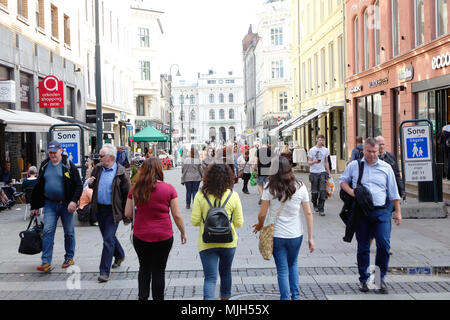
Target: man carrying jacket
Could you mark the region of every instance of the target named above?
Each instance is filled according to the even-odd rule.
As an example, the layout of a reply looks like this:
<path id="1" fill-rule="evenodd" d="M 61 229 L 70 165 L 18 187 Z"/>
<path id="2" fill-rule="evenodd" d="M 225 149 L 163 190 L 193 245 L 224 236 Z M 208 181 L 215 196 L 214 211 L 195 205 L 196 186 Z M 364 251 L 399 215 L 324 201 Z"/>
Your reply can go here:
<path id="1" fill-rule="evenodd" d="M 126 218 L 124 214 L 127 196 L 131 186 L 129 177 L 126 173 L 125 168 L 116 161 L 117 148 L 110 144 L 105 144 L 99 152 L 100 162 L 95 167 L 89 180 L 89 187 L 94 190 L 92 200 L 91 210 L 96 214 L 99 226 L 103 239 L 103 247 L 100 265 L 100 274 L 98 278 L 98 282 L 107 282 L 109 279 L 110 269 L 119 267 L 125 258 L 125 253 L 119 241 L 115 235 L 120 221 L 123 221 L 126 226 L 130 223 L 130 219 Z M 112 257 L 115 257 L 115 261 L 112 265 Z"/>
<path id="2" fill-rule="evenodd" d="M 370 258 L 370 239 L 375 236 L 377 249 L 375 265 L 379 268 L 380 274 L 380 280 L 378 292 L 386 295 L 388 291 L 384 278 L 388 269 L 389 257 L 391 224 L 392 212 L 395 210 L 393 219 L 398 226 L 402 220 L 400 204 L 400 198 L 396 184 L 394 173 L 390 165 L 378 158 L 379 146 L 377 141 L 373 138 L 369 138 L 365 141 L 364 148 L 364 156 L 361 162 L 364 167 L 361 183 L 371 194 L 373 203 L 373 211 L 367 214 L 362 216 L 356 228 L 357 250 L 357 260 L 360 284 L 361 284 L 360 290 L 366 293 L 369 289 L 367 283 L 370 276 L 369 272 Z M 355 197 L 355 190 L 359 174 L 359 166 L 358 161 L 352 161 L 346 168 L 339 181 L 341 188 L 352 197 Z"/>
<path id="3" fill-rule="evenodd" d="M 51 141 L 48 146 L 48 153 L 49 157 L 42 162 L 39 172 L 39 176 L 31 195 L 31 206 L 32 214 L 38 214 L 38 209 L 44 207 L 44 226 L 42 242 L 42 264 L 37 267 L 37 270 L 44 272 L 50 272 L 53 268 L 51 264 L 55 234 L 58 218 L 61 218 L 64 230 L 65 248 L 65 254 L 62 268 L 67 268 L 74 264 L 75 243 L 74 220 L 73 214 L 77 208 L 77 203 L 82 193 L 82 182 L 77 168 L 73 162 L 68 159 L 67 155 L 63 155 L 61 146 L 58 141 Z"/>

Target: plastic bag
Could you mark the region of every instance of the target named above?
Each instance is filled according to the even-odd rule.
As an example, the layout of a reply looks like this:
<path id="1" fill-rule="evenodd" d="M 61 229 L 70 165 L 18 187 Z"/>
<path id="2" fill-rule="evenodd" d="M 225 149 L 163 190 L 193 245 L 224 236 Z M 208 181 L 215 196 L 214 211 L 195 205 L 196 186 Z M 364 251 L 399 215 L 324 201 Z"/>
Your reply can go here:
<path id="1" fill-rule="evenodd" d="M 335 187 L 335 186 L 334 182 L 332 178 L 329 178 L 326 182 L 326 193 L 328 198 L 331 198 L 333 194 Z"/>
<path id="2" fill-rule="evenodd" d="M 255 177 L 255 173 L 253 172 L 252 171 L 250 179 L 249 182 L 250 180 L 250 185 L 252 186 L 256 186 L 257 183 Z"/>

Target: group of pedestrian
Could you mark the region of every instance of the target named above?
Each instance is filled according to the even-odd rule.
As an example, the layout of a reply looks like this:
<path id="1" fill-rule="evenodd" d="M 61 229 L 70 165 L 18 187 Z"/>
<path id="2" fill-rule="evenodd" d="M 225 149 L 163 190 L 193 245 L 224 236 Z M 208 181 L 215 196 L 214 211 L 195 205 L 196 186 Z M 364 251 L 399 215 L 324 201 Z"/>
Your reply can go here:
<path id="1" fill-rule="evenodd" d="M 262 148 L 257 149 L 252 163 L 249 149 L 243 150 L 242 155 L 230 148 L 209 149 L 201 156 L 193 147 L 183 163 L 182 182 L 187 189 L 186 208 L 192 205 L 191 224 L 199 228 L 197 243 L 204 274 L 203 299 L 214 299 L 217 280 L 220 275 L 220 299 L 230 299 L 232 282 L 231 269 L 238 241 L 236 229 L 242 227 L 244 222 L 243 211 L 239 195 L 232 190 L 238 176 L 244 180 L 244 193 L 248 193 L 247 183 L 252 171 L 257 171 L 261 207 L 253 231 L 258 233 L 269 220 L 274 221 L 274 242 L 273 251 L 281 299 L 299 299 L 298 256 L 303 241 L 304 229 L 300 215 L 302 211 L 305 217 L 309 251 L 314 252 L 313 219 L 308 191 L 305 185 L 294 176 L 288 150 L 283 150 L 279 156 L 273 155 L 266 139 L 262 139 Z M 180 233 L 181 244 L 185 244 L 187 240 L 184 222 L 180 211 L 178 195 L 174 187 L 165 182 L 161 161 L 156 157 L 149 156 L 139 168 L 136 184 L 132 186 L 124 168 L 117 160 L 117 148 L 106 143 L 99 152 L 100 162 L 94 166 L 87 182 L 88 187 L 92 189 L 91 208 L 98 220 L 98 225 L 103 238 L 103 246 L 99 269 L 98 282 L 108 282 L 111 268 L 118 268 L 125 259 L 125 252 L 115 234 L 121 221 L 126 225 L 133 221 L 133 244 L 139 260 L 138 288 L 140 300 L 148 300 L 151 290 L 153 299 L 158 300 L 164 299 L 166 265 L 174 241 L 171 215 Z M 390 245 L 391 215 L 394 210 L 394 219 L 397 225 L 401 224 L 400 196 L 402 192 L 393 169 L 395 163 L 384 149 L 384 139 L 366 139 L 363 148 L 363 158 L 352 161 L 346 168 L 339 181 L 341 188 L 352 198 L 359 192 L 357 184 L 361 162 L 364 170 L 360 183 L 372 195 L 373 205 L 370 215 L 360 215 L 355 231 L 358 244 L 357 260 L 362 292 L 367 290 L 368 272 L 371 236 L 375 237 L 377 248 L 376 264 L 381 270 L 381 292 L 386 293 L 387 287 L 384 281 L 388 266 Z M 44 207 L 44 222 L 42 264 L 36 268 L 44 273 L 53 270 L 52 257 L 54 237 L 57 221 L 61 218 L 64 230 L 65 257 L 61 268 L 67 268 L 74 264 L 75 240 L 73 217 L 82 193 L 83 187 L 77 168 L 62 152 L 61 146 L 56 140 L 48 144 L 48 158 L 42 163 L 31 200 L 31 208 L 36 215 L 38 209 Z M 310 164 L 311 200 L 313 206 L 319 213 L 323 212 L 324 202 L 322 183 L 330 176 L 329 153 L 324 146 L 324 136 L 318 135 L 316 146 L 309 151 L 308 160 Z M 211 232 L 210 215 L 215 215 L 222 228 L 227 230 L 223 237 Z"/>

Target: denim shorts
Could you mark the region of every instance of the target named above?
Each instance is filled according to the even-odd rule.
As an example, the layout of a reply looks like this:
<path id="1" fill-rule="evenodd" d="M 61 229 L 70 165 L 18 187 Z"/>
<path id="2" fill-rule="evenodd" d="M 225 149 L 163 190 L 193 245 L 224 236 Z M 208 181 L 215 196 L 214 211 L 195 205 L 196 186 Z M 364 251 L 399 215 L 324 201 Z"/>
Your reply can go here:
<path id="1" fill-rule="evenodd" d="M 268 181 L 268 176 L 258 176 L 257 179 L 257 183 L 258 185 L 262 185 L 264 186 Z"/>

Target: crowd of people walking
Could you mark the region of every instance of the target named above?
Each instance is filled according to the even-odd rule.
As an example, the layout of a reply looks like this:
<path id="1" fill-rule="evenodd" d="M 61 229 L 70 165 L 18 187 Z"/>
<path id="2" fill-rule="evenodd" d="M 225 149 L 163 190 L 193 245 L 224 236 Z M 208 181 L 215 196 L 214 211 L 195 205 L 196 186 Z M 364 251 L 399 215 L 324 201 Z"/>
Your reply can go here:
<path id="1" fill-rule="evenodd" d="M 193 147 L 184 151 L 180 182 L 186 189 L 185 197 L 181 200 L 174 186 L 164 182 L 163 166 L 159 158 L 151 155 L 140 164 L 137 178 L 132 186 L 126 167 L 128 163 L 114 145 L 105 144 L 99 152 L 99 164 L 87 162 L 88 172 L 84 187 L 76 166 L 63 153 L 58 141 L 48 143 L 48 158 L 42 163 L 36 179 L 37 168 L 30 170 L 35 185 L 31 197 L 32 215 L 39 215 L 39 208 L 44 208 L 44 219 L 42 262 L 37 268 L 40 272 L 49 272 L 53 269 L 52 260 L 56 223 L 60 217 L 63 223 L 65 256 L 61 268 L 68 268 L 74 264 L 75 248 L 74 211 L 89 208 L 90 223 L 98 226 L 104 242 L 99 264 L 98 282 L 107 282 L 112 268 L 118 268 L 126 258 L 124 249 L 116 235 L 119 223 L 132 224 L 131 240 L 139 260 L 138 295 L 139 300 L 147 300 L 151 295 L 154 300 L 164 300 L 166 266 L 174 241 L 171 216 L 179 231 L 181 245 L 188 241 L 180 206 L 180 200 L 191 211 L 190 222 L 198 229 L 197 246 L 204 273 L 203 299 L 215 299 L 216 284 L 220 277 L 220 299 L 226 300 L 231 297 L 232 279 L 231 272 L 238 241 L 238 229 L 244 225 L 244 214 L 239 193 L 234 190 L 239 179 L 243 180 L 242 194 L 249 194 L 249 181 L 255 176 L 259 197 L 259 214 L 254 219 L 253 232 L 258 233 L 268 223 L 273 223 L 273 253 L 281 299 L 300 299 L 298 264 L 298 258 L 303 239 L 307 240 L 308 248 L 311 253 L 315 250 L 312 203 L 314 211 L 324 217 L 326 196 L 325 183 L 330 177 L 329 151 L 324 146 L 324 136 L 318 135 L 315 146 L 307 153 L 310 167 L 311 197 L 305 184 L 295 176 L 292 167 L 292 154 L 286 146 L 278 153 L 274 152 L 263 138 L 261 148 L 229 146 L 218 148 L 204 148 L 201 153 Z M 383 136 L 361 142 L 353 153 L 356 157 L 348 165 L 339 180 L 345 205 L 341 216 L 347 227 L 344 241 L 350 241 L 354 233 L 358 244 L 357 257 L 361 292 L 369 291 L 367 284 L 371 238 L 375 238 L 377 247 L 376 264 L 381 269 L 381 293 L 388 293 L 384 279 L 389 263 L 391 221 L 392 211 L 397 225 L 401 223 L 400 199 L 405 193 L 394 157 L 385 150 Z M 306 234 L 302 223 L 301 212 L 306 223 Z"/>

